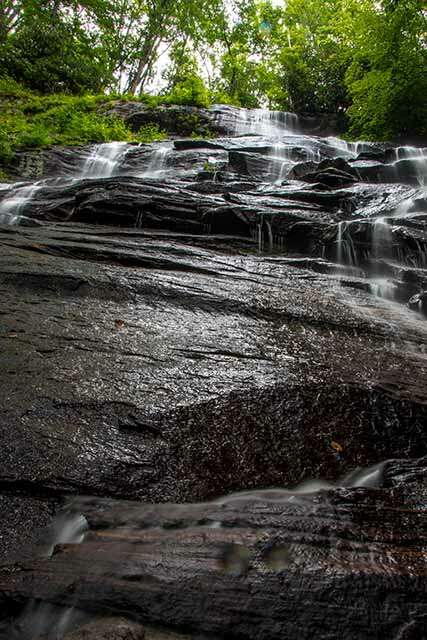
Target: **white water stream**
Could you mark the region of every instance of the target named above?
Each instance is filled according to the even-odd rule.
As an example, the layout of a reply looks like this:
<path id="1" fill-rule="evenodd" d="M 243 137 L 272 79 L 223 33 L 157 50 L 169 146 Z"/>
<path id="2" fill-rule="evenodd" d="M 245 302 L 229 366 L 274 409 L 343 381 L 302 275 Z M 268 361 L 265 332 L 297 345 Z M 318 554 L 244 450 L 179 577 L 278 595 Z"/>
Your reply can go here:
<path id="1" fill-rule="evenodd" d="M 20 219 L 24 216 L 26 207 L 42 187 L 42 183 L 36 182 L 36 183 L 19 186 L 19 183 L 7 190 L 4 198 L 0 203 L 0 224 L 13 225 L 19 223 Z"/>
<path id="2" fill-rule="evenodd" d="M 153 149 L 148 165 L 144 171 L 139 176 L 143 178 L 154 179 L 160 179 L 166 176 L 165 175 L 167 170 L 167 160 L 173 149 L 173 146 L 170 142 L 160 143 L 158 147 Z"/>
<path id="3" fill-rule="evenodd" d="M 123 142 L 113 142 L 96 145 L 94 146 L 91 154 L 86 161 L 82 169 L 81 178 L 100 178 L 113 176 L 117 171 L 121 161 L 126 153 L 127 149 L 127 143 Z"/>

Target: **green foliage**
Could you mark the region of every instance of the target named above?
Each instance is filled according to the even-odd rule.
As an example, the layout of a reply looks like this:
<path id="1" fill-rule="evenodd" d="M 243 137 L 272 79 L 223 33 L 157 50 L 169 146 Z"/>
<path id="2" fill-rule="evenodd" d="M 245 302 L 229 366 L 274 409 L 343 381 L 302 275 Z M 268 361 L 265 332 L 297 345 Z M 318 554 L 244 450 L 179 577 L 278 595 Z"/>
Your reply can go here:
<path id="1" fill-rule="evenodd" d="M 199 72 L 198 64 L 194 56 L 186 50 L 185 45 L 173 48 L 171 55 L 171 63 L 164 76 L 168 83 L 168 92 L 164 97 L 165 103 L 170 104 L 194 106 L 207 108 L 210 104 L 210 99 L 209 92 Z"/>
<path id="2" fill-rule="evenodd" d="M 131 135 L 121 122 L 98 114 L 102 104 L 121 100 L 140 101 L 150 108 L 172 104 L 208 107 L 212 102 L 247 107 L 265 107 L 317 114 L 331 113 L 348 122 L 351 135 L 371 138 L 426 134 L 427 54 L 426 40 L 427 14 L 422 0 L 289 0 L 279 3 L 272 0 L 172 0 L 157 2 L 133 0 L 3 0 L 0 4 L 0 75 L 11 78 L 11 82 L 0 81 L 0 95 L 7 108 L 0 104 L 0 155 L 8 158 L 15 148 L 38 146 L 60 142 L 128 139 Z M 159 58 L 166 51 L 170 62 L 163 74 L 164 86 L 157 88 L 158 95 L 146 94 L 147 89 L 159 75 Z M 208 135 L 201 125 L 183 122 L 182 132 Z M 141 134 L 144 139 L 162 134 L 147 130 Z M 13 112 L 17 122 L 9 122 Z"/>
<path id="3" fill-rule="evenodd" d="M 201 77 L 195 74 L 188 76 L 184 79 L 176 84 L 170 93 L 165 99 L 165 103 L 180 105 L 187 105 L 207 108 L 209 106 L 210 102 L 208 91 Z"/>
<path id="4" fill-rule="evenodd" d="M 132 140 L 136 138 L 119 117 L 100 114 L 98 110 L 106 98 L 101 96 L 71 96 L 62 94 L 42 96 L 24 89 L 4 78 L 0 83 L 0 159 L 5 163 L 13 157 L 15 151 L 20 149 L 39 148 L 54 144 L 71 145 Z M 151 139 L 161 139 L 161 133 L 152 129 L 151 132 L 145 132 L 145 137 L 151 135 Z"/>
<path id="5" fill-rule="evenodd" d="M 134 136 L 134 140 L 142 143 L 148 143 L 165 140 L 167 137 L 166 133 L 159 128 L 158 124 L 154 123 L 148 123 L 142 126 Z"/>
<path id="6" fill-rule="evenodd" d="M 359 46 L 345 77 L 351 103 L 348 113 L 350 120 L 350 130 L 353 135 L 374 139 L 385 139 L 400 135 L 425 135 L 427 131 L 427 75 L 425 71 L 427 67 L 427 51 L 424 38 L 427 26 L 426 14 L 422 10 L 421 4 L 415 0 L 402 0 L 398 3 L 384 0 L 384 9 L 380 12 L 377 7 L 365 1 L 353 7 L 351 21 L 357 29 Z"/>
<path id="7" fill-rule="evenodd" d="M 207 161 L 204 163 L 203 170 L 208 173 L 215 174 L 218 170 L 217 166 L 215 164 L 211 163 L 208 161 Z"/>
<path id="8" fill-rule="evenodd" d="M 108 64 L 104 50 L 98 46 L 94 37 L 90 35 L 90 31 L 69 20 L 52 19 L 52 16 L 45 12 L 39 12 L 36 16 L 30 13 L 26 15 L 19 30 L 13 32 L 0 48 L 0 75 L 6 75 L 19 81 L 31 88 L 47 93 L 62 91 L 74 93 L 97 92 L 103 89 L 110 76 Z"/>

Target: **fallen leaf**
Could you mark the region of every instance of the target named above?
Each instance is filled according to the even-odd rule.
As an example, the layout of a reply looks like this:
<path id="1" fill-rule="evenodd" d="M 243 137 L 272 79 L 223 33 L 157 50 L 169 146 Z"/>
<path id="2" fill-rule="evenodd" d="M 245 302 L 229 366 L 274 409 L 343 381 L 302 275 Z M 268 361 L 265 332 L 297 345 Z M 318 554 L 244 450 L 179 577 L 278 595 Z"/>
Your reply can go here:
<path id="1" fill-rule="evenodd" d="M 342 452 L 343 451 L 343 447 L 337 442 L 336 441 L 332 441 L 331 443 L 331 447 L 336 451 L 338 452 Z"/>
<path id="2" fill-rule="evenodd" d="M 115 325 L 117 328 L 121 328 L 123 327 L 125 323 L 124 321 L 120 319 L 116 319 L 115 321 Z"/>

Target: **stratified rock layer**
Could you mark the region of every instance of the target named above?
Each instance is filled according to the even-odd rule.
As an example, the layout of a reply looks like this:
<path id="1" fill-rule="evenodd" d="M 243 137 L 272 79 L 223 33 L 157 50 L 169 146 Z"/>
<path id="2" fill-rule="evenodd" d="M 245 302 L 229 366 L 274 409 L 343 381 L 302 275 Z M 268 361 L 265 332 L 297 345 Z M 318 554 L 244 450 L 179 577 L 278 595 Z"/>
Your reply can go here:
<path id="1" fill-rule="evenodd" d="M 0 345 L 4 364 L 0 373 L 0 503 L 5 514 L 1 524 L 0 633 L 19 628 L 19 612 L 29 600 L 41 600 L 44 606 L 74 607 L 97 619 L 89 631 L 102 633 L 102 616 L 126 616 L 161 635 L 187 633 L 198 638 L 422 638 L 425 630 L 425 472 L 427 408 L 426 324 L 423 315 L 427 276 L 426 195 L 421 183 L 424 156 L 410 157 L 417 150 L 364 143 L 351 146 L 333 138 L 319 138 L 290 131 L 296 120 L 289 114 L 275 114 L 280 136 L 256 135 L 246 112 L 219 106 L 206 112 L 206 123 L 222 136 L 209 140 L 188 139 L 186 128 L 176 126 L 177 140 L 153 145 L 120 145 L 49 150 L 16 158 L 15 176 L 42 178 L 38 184 L 0 185 L 0 223 L 20 223 L 0 227 Z M 255 494 L 258 488 L 295 486 L 317 477 L 328 482 L 328 492 L 291 493 Z M 71 508 L 78 521 L 52 521 L 52 514 L 69 495 L 90 495 L 96 498 L 75 500 Z M 124 107 L 122 118 L 134 118 L 134 126 L 151 115 Z M 215 497 L 244 490 L 250 494 L 210 503 Z M 173 129 L 177 114 L 170 107 L 162 113 Z M 90 526 L 84 542 L 79 528 L 85 517 Z M 354 469 L 377 465 L 362 475 Z"/>
<path id="2" fill-rule="evenodd" d="M 0 587 L 5 605 L 8 598 L 23 599 L 33 596 L 65 606 L 76 604 L 98 614 L 119 611 L 143 622 L 188 630 L 194 637 L 241 638 L 300 638 L 309 640 L 314 637 L 358 639 L 391 637 L 422 638 L 427 630 L 425 595 L 427 533 L 421 500 L 425 500 L 426 459 L 410 465 L 394 462 L 387 465 L 378 489 L 355 488 L 303 493 L 272 491 L 236 495 L 209 504 L 193 505 L 140 505 L 133 503 L 92 500 L 78 500 L 70 508 L 86 515 L 91 530 L 82 544 L 57 547 L 52 559 L 15 567 L 0 577 Z"/>

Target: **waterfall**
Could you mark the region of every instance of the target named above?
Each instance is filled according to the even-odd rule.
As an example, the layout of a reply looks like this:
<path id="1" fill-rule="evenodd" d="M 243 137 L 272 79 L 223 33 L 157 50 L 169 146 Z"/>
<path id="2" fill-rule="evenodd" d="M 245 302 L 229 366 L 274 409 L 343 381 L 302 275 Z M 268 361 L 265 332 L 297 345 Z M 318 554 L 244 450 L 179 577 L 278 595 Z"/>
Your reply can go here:
<path id="1" fill-rule="evenodd" d="M 372 231 L 371 250 L 373 258 L 377 259 L 389 257 L 391 253 L 392 243 L 392 228 L 387 218 L 383 217 L 379 217 L 374 220 Z"/>
<path id="2" fill-rule="evenodd" d="M 6 196 L 0 203 L 0 224 L 14 225 L 19 223 L 25 212 L 27 206 L 42 187 L 41 183 L 36 182 L 32 184 L 23 186 L 15 185 L 8 191 Z"/>
<path id="3" fill-rule="evenodd" d="M 420 187 L 427 187 L 427 148 L 421 148 L 410 146 L 401 146 L 394 149 L 394 159 L 392 164 L 396 169 L 396 178 L 399 179 L 399 162 L 403 160 L 408 161 L 413 169 L 418 181 Z"/>
<path id="4" fill-rule="evenodd" d="M 357 266 L 358 261 L 356 252 L 351 234 L 351 222 L 347 221 L 342 221 L 337 224 L 336 248 L 337 262 L 338 264 L 343 265 Z"/>
<path id="5" fill-rule="evenodd" d="M 51 543 L 48 548 L 47 555 L 51 556 L 56 545 L 69 544 L 80 544 L 84 539 L 86 530 L 88 529 L 88 524 L 86 520 L 82 515 L 66 513 L 57 517 L 55 521 Z"/>
<path id="6" fill-rule="evenodd" d="M 386 278 L 376 278 L 370 282 L 369 286 L 369 290 L 373 295 L 389 300 L 394 300 L 395 296 L 396 289 L 396 285 L 390 280 Z"/>
<path id="7" fill-rule="evenodd" d="M 279 111 L 270 111 L 266 109 L 239 109 L 235 111 L 234 132 L 235 136 L 253 134 L 267 137 L 274 138 L 285 133 L 297 133 L 299 126 L 298 116 L 294 113 Z"/>
<path id="8" fill-rule="evenodd" d="M 415 203 L 413 197 L 410 197 L 401 202 L 396 208 L 393 214 L 394 216 L 398 218 L 402 218 L 407 217 L 411 213 Z"/>
<path id="9" fill-rule="evenodd" d="M 11 630 L 10 640 L 36 640 L 42 637 L 45 640 L 58 640 L 63 637 L 72 626 L 84 619 L 82 613 L 77 611 L 72 607 L 62 607 L 47 603 L 35 601 L 31 601 L 25 608 L 16 624 L 16 628 Z"/>
<path id="10" fill-rule="evenodd" d="M 403 159 L 414 159 L 427 158 L 427 148 L 422 148 L 410 146 L 401 146 L 395 148 L 395 161 Z"/>
<path id="11" fill-rule="evenodd" d="M 269 250 L 272 251 L 273 251 L 274 245 L 274 241 L 273 236 L 271 222 L 266 220 L 265 222 L 267 229 L 268 238 Z"/>
<path id="12" fill-rule="evenodd" d="M 257 225 L 257 234 L 258 250 L 260 254 L 263 250 L 264 243 L 263 242 L 263 222 L 262 222 L 258 224 Z"/>
<path id="13" fill-rule="evenodd" d="M 285 135 L 295 135 L 298 131 L 298 116 L 293 113 L 278 111 L 271 111 L 264 109 L 240 109 L 235 112 L 234 129 L 234 135 L 257 135 L 266 138 L 272 142 L 272 150 L 269 155 L 271 160 L 272 176 L 271 182 L 280 183 L 285 178 L 287 173 L 295 163 L 291 160 L 289 145 L 283 144 L 281 138 Z"/>
<path id="14" fill-rule="evenodd" d="M 88 617 L 74 606 L 63 607 L 35 600 L 30 600 L 17 621 L 16 628 L 11 630 L 11 640 L 34 640 L 42 636 L 45 640 L 56 640 L 63 637 L 72 627 L 84 621 Z M 89 527 L 86 518 L 82 515 L 75 513 L 67 512 L 55 517 L 46 555 L 50 557 L 53 553 L 56 545 L 67 544 L 80 544 L 84 541 L 85 533 Z"/>
<path id="15" fill-rule="evenodd" d="M 127 150 L 127 143 L 123 142 L 112 142 L 110 143 L 105 143 L 94 146 L 90 155 L 87 159 L 83 167 L 80 178 L 100 178 L 114 176 L 118 169 L 121 161 Z"/>
<path id="16" fill-rule="evenodd" d="M 151 178 L 160 178 L 164 176 L 165 169 L 167 165 L 167 160 L 168 156 L 171 152 L 173 147 L 170 143 L 165 143 L 156 148 L 153 149 L 148 166 L 142 173 L 140 177 Z"/>
<path id="17" fill-rule="evenodd" d="M 345 229 L 345 222 L 339 222 L 337 226 L 337 238 L 336 242 L 337 248 L 337 254 L 336 258 L 337 264 L 341 265 L 343 262 L 343 233 Z"/>

